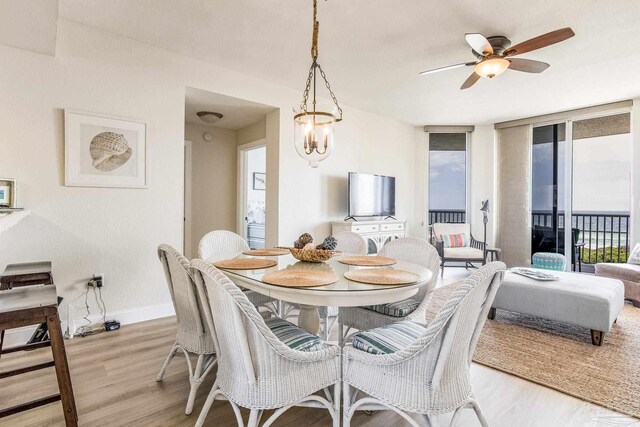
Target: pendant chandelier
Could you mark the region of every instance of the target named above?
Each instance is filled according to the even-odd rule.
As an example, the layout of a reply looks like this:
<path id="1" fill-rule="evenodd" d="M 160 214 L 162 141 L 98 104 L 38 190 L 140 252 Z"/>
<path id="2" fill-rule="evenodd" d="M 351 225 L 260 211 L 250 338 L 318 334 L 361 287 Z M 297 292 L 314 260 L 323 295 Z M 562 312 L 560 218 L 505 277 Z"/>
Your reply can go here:
<path id="1" fill-rule="evenodd" d="M 317 0 L 313 0 L 313 30 L 311 54 L 312 62 L 308 75 L 302 101 L 299 108 L 294 110 L 294 143 L 296 150 L 300 156 L 308 161 L 311 167 L 317 167 L 319 162 L 328 157 L 333 150 L 334 142 L 334 125 L 342 120 L 342 111 L 332 90 L 325 74 L 318 62 L 318 43 L 319 23 L 317 19 Z M 333 102 L 333 108 L 323 108 L 318 105 L 316 99 L 316 86 L 318 73 L 323 80 Z M 312 104 L 309 109 L 308 103 L 310 91 L 312 94 Z"/>

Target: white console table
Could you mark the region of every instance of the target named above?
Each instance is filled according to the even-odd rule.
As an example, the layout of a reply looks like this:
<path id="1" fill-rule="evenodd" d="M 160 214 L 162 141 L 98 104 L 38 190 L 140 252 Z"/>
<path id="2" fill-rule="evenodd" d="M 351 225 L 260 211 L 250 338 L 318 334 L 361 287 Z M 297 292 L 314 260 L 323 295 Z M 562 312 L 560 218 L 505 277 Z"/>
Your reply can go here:
<path id="1" fill-rule="evenodd" d="M 401 237 L 405 237 L 406 231 L 406 221 L 392 220 L 376 220 L 374 221 L 346 221 L 332 222 L 332 236 L 338 232 L 349 231 L 354 232 L 363 236 L 368 241 L 368 254 L 376 254 L 387 242 Z"/>

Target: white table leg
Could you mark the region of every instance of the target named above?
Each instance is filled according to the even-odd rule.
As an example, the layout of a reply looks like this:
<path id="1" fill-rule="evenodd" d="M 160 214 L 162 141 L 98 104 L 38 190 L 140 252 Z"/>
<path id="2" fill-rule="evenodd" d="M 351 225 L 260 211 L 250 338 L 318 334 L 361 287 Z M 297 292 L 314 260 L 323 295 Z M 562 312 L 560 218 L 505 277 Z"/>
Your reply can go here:
<path id="1" fill-rule="evenodd" d="M 319 331 L 320 327 L 320 318 L 318 310 L 316 306 L 300 305 L 299 308 L 298 326 L 308 332 L 312 334 L 317 335 Z"/>

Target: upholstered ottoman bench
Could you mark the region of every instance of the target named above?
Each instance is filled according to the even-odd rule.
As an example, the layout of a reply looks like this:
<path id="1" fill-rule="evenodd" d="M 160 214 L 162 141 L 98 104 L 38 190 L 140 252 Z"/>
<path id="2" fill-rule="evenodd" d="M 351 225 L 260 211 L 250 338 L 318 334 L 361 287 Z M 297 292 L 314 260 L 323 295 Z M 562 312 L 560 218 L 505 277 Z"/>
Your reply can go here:
<path id="1" fill-rule="evenodd" d="M 496 309 L 500 309 L 534 316 L 587 328 L 591 330 L 592 344 L 597 345 L 602 345 L 605 333 L 609 331 L 624 305 L 624 284 L 619 280 L 584 274 L 555 271 L 544 271 L 560 278 L 559 280 L 549 281 L 540 281 L 526 277 L 507 271 L 503 282 L 497 293 L 489 315 L 490 320 L 495 318 Z"/>

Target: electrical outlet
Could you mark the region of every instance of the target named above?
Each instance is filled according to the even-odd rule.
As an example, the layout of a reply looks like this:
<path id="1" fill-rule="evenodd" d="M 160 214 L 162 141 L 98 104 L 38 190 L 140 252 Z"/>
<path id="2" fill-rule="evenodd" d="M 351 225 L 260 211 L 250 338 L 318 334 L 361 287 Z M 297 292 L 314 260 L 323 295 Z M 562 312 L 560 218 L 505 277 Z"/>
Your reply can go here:
<path id="1" fill-rule="evenodd" d="M 91 287 L 101 288 L 104 286 L 105 282 L 104 273 L 96 273 L 98 274 L 94 274 L 93 278 L 89 280 L 90 281 L 86 284 Z"/>
<path id="2" fill-rule="evenodd" d="M 96 284 L 97 289 L 98 288 L 102 288 L 104 286 L 105 282 L 105 277 L 104 273 L 98 273 L 96 274 L 95 274 L 93 279 Z"/>

